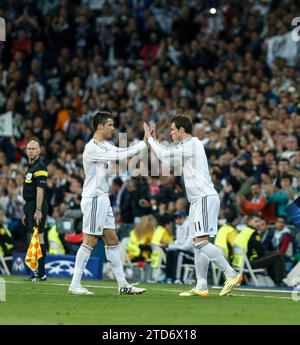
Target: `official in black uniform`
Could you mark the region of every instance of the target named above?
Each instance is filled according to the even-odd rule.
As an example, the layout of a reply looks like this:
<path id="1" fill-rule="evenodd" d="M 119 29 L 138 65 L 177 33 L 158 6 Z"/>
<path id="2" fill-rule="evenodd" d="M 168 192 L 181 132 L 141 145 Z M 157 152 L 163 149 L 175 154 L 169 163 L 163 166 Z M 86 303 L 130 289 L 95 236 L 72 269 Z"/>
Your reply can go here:
<path id="1" fill-rule="evenodd" d="M 39 238 L 43 257 L 39 259 L 38 272 L 33 272 L 33 276 L 29 278 L 32 281 L 45 281 L 46 279 L 45 271 L 46 251 L 46 247 L 44 239 L 44 232 L 46 219 L 48 212 L 48 205 L 45 196 L 45 191 L 47 184 L 47 180 L 48 174 L 46 166 L 39 158 L 41 150 L 39 142 L 32 140 L 27 144 L 26 151 L 29 161 L 29 166 L 24 179 L 23 188 L 23 197 L 25 201 L 24 214 L 22 222 L 27 228 L 28 232 L 32 232 L 35 225 L 39 226 Z"/>

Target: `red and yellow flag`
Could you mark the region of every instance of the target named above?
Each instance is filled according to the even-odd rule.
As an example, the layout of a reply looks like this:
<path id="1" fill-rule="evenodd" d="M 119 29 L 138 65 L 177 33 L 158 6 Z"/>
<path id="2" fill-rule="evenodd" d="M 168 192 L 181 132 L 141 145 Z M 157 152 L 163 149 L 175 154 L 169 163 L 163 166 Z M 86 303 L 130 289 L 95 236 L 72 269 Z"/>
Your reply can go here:
<path id="1" fill-rule="evenodd" d="M 38 233 L 38 227 L 36 226 L 32 229 L 34 230 L 26 255 L 25 262 L 28 267 L 33 271 L 35 271 L 38 267 L 38 260 L 43 256 L 40 244 Z"/>

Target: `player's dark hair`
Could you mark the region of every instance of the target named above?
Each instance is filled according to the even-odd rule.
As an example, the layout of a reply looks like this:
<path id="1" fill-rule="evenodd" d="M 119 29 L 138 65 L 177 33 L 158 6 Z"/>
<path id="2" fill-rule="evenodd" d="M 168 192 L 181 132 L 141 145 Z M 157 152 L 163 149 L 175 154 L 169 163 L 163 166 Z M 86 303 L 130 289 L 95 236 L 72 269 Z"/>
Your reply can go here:
<path id="1" fill-rule="evenodd" d="M 182 127 L 188 135 L 192 133 L 192 122 L 190 118 L 186 116 L 182 115 L 176 115 L 171 121 L 171 125 L 173 122 L 178 130 Z"/>
<path id="2" fill-rule="evenodd" d="M 104 125 L 110 119 L 112 119 L 112 115 L 108 112 L 104 111 L 98 111 L 95 115 L 92 121 L 92 123 L 94 131 L 96 131 L 99 124 Z"/>

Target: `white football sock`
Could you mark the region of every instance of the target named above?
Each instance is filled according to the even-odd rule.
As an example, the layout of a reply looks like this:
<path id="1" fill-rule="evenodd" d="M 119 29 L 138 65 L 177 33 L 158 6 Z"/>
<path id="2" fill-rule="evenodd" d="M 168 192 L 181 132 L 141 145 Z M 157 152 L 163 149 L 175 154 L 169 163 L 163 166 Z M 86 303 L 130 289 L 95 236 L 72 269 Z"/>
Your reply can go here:
<path id="1" fill-rule="evenodd" d="M 93 248 L 89 246 L 86 244 L 82 243 L 76 255 L 76 257 L 74 271 L 71 284 L 70 287 L 75 288 L 80 287 L 81 278 L 88 261 L 91 255 Z"/>
<path id="2" fill-rule="evenodd" d="M 112 270 L 116 278 L 119 287 L 123 287 L 129 285 L 125 277 L 119 249 L 119 245 L 115 245 L 117 246 L 105 246 L 105 250 L 107 261 L 111 263 Z"/>
<path id="3" fill-rule="evenodd" d="M 196 275 L 197 279 L 197 283 L 196 288 L 200 290 L 207 290 L 207 275 L 209 263 L 209 257 L 204 253 L 200 251 L 195 249 L 194 252 L 195 252 L 195 256 L 194 258 Z"/>
<path id="4" fill-rule="evenodd" d="M 210 261 L 214 262 L 222 271 L 225 275 L 227 280 L 229 278 L 234 278 L 237 276 L 237 272 L 233 269 L 227 261 L 222 252 L 220 248 L 219 248 L 213 244 L 207 241 L 205 241 L 198 243 L 194 244 L 194 248 L 205 254 L 209 257 Z"/>

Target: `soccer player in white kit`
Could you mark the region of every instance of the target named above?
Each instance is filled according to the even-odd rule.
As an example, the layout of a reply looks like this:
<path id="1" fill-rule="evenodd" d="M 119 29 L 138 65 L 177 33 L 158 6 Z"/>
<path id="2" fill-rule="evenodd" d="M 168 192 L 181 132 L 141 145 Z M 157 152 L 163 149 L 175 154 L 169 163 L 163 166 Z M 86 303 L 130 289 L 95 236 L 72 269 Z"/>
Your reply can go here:
<path id="1" fill-rule="evenodd" d="M 142 294 L 147 290 L 130 285 L 126 280 L 120 255 L 119 248 L 119 243 L 115 228 L 115 221 L 108 194 L 109 186 L 108 182 L 109 162 L 128 158 L 134 156 L 147 147 L 145 142 L 141 141 L 135 145 L 128 148 L 118 148 L 107 141 L 112 138 L 114 129 L 113 120 L 110 113 L 106 112 L 97 112 L 93 119 L 93 128 L 95 132 L 92 139 L 86 145 L 83 154 L 83 163 L 85 178 L 82 195 L 81 208 L 83 215 L 83 241 L 77 253 L 72 281 L 69 287 L 69 293 L 84 295 L 89 295 L 94 293 L 81 286 L 81 278 L 93 249 L 96 245 L 100 235 L 103 239 L 105 244 L 105 249 L 107 260 L 111 263 L 112 269 L 118 283 L 119 294 Z"/>
<path id="2" fill-rule="evenodd" d="M 224 287 L 220 293 L 221 296 L 228 294 L 235 286 L 239 285 L 242 280 L 242 275 L 238 274 L 229 264 L 218 247 L 208 241 L 210 237 L 214 237 L 217 233 L 220 202 L 218 194 L 214 187 L 210 177 L 207 159 L 203 145 L 197 137 L 192 137 L 192 122 L 188 117 L 179 115 L 171 119 L 171 126 L 170 133 L 172 140 L 180 142 L 177 146 L 167 147 L 160 144 L 155 140 L 155 128 L 150 129 L 147 124 L 144 124 L 145 136 L 151 148 L 160 161 L 164 162 L 169 161 L 174 162 L 175 166 L 181 165 L 187 197 L 191 205 L 189 212 L 189 225 L 193 232 L 193 241 L 195 257 L 194 261 L 197 279 L 197 285 L 191 290 L 180 293 L 180 296 L 208 296 L 207 279 L 207 274 L 209 262 L 212 261 L 224 272 L 226 279 Z"/>

